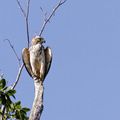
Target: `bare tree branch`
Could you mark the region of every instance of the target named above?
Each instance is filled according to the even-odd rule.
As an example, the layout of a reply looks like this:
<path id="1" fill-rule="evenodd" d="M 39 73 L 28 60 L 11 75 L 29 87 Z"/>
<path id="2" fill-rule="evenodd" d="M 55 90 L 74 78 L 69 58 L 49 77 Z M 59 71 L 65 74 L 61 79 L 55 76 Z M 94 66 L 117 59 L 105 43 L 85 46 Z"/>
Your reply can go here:
<path id="1" fill-rule="evenodd" d="M 27 7 L 27 11 L 26 15 L 27 13 L 26 18 L 26 29 L 27 35 L 28 47 L 29 49 L 29 42 L 30 44 L 29 35 L 29 19 L 28 21 L 29 14 L 30 2 L 30 0 L 28 0 Z"/>
<path id="2" fill-rule="evenodd" d="M 30 2 L 30 0 L 28 0 L 27 7 L 27 13 L 26 18 L 28 18 L 29 14 Z"/>
<path id="3" fill-rule="evenodd" d="M 43 8 L 40 6 L 41 11 L 43 12 Z"/>
<path id="4" fill-rule="evenodd" d="M 9 44 L 15 55 L 18 61 L 20 67 L 20 62 L 21 60 L 18 56 L 16 51 L 13 45 L 12 45 L 10 40 L 8 39 L 4 39 L 7 41 L 8 41 Z"/>
<path id="5" fill-rule="evenodd" d="M 29 42 L 30 44 L 29 35 L 29 20 L 28 19 L 29 15 L 30 1 L 31 0 L 28 0 L 27 5 L 27 9 L 25 13 L 25 11 L 19 1 L 20 0 L 16 0 L 19 7 L 25 19 L 26 28 L 27 36 L 27 45 L 29 49 Z"/>
<path id="6" fill-rule="evenodd" d="M 16 0 L 19 7 L 24 17 L 26 18 L 26 14 L 19 1 L 20 0 Z"/>
<path id="7" fill-rule="evenodd" d="M 18 72 L 15 83 L 12 85 L 12 89 L 14 89 L 16 86 L 20 78 L 24 65 L 23 63 L 19 68 Z"/>
<path id="8" fill-rule="evenodd" d="M 43 8 L 40 6 L 40 9 L 44 16 L 43 19 L 45 22 L 47 18 L 47 12 L 45 12 Z"/>
<path id="9" fill-rule="evenodd" d="M 58 8 L 68 0 L 63 0 L 65 1 L 61 0 L 60 0 L 57 5 L 56 5 L 51 13 L 48 17 L 49 18 L 45 19 L 39 34 L 39 36 L 41 36 L 47 24 L 55 13 Z"/>

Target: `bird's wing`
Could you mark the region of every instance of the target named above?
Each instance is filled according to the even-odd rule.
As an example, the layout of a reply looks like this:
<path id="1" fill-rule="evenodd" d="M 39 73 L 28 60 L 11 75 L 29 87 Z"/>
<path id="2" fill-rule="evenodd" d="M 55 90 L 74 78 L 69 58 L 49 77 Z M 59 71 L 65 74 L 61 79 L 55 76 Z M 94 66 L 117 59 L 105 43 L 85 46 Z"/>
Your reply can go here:
<path id="1" fill-rule="evenodd" d="M 30 62 L 30 54 L 28 48 L 23 48 L 22 53 L 22 59 L 26 69 L 30 76 L 33 77 L 34 75 L 32 71 L 32 70 Z"/>
<path id="2" fill-rule="evenodd" d="M 44 79 L 48 73 L 51 66 L 52 58 L 52 53 L 51 48 L 47 47 L 46 48 L 44 51 L 45 55 L 45 72 Z"/>

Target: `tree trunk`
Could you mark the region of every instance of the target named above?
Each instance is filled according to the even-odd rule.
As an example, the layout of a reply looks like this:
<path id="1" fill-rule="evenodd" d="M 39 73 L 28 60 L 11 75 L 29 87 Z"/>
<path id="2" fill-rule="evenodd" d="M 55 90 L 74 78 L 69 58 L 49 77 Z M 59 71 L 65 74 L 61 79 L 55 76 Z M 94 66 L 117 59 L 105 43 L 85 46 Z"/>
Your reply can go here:
<path id="1" fill-rule="evenodd" d="M 41 115 L 43 110 L 43 94 L 44 92 L 43 81 L 39 80 L 34 80 L 35 91 L 35 95 L 32 108 L 30 115 L 29 120 L 40 120 Z"/>

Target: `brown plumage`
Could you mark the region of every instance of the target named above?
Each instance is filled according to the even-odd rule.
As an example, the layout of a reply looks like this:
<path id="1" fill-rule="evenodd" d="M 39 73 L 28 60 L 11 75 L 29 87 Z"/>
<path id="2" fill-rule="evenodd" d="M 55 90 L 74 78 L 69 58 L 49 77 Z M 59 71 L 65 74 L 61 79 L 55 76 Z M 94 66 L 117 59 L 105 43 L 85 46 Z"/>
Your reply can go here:
<path id="1" fill-rule="evenodd" d="M 22 56 L 23 62 L 25 66 L 25 67 L 29 74 L 32 78 L 36 77 L 41 80 L 44 80 L 46 76 L 47 75 L 51 65 L 52 59 L 52 53 L 50 48 L 49 47 L 45 48 L 44 49 L 43 43 L 45 42 L 44 39 L 38 36 L 36 36 L 36 37 L 32 39 L 31 43 L 31 47 L 28 49 L 29 48 L 24 48 L 22 52 Z"/>

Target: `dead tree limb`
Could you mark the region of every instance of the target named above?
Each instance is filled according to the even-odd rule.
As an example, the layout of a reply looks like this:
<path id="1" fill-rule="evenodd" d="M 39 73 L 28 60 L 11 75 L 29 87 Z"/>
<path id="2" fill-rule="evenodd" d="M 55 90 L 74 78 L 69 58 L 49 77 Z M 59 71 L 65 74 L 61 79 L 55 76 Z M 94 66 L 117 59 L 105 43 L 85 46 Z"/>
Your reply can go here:
<path id="1" fill-rule="evenodd" d="M 15 88 L 19 81 L 22 71 L 24 67 L 24 64 L 22 64 L 19 68 L 18 73 L 16 79 L 16 80 L 12 86 L 12 89 L 16 89 Z"/>
<path id="2" fill-rule="evenodd" d="M 15 89 L 15 88 L 18 83 L 23 69 L 24 65 L 23 63 L 21 66 L 21 62 L 20 64 L 21 60 L 18 55 L 14 47 L 9 39 L 5 39 L 6 42 L 7 40 L 9 44 L 15 55 L 17 59 L 19 64 L 19 68 L 18 73 L 16 79 L 11 88 L 11 89 Z"/>
<path id="3" fill-rule="evenodd" d="M 20 0 L 16 0 L 19 7 L 25 19 L 26 28 L 27 38 L 27 45 L 29 49 L 30 40 L 29 39 L 29 20 L 28 17 L 29 19 L 29 14 L 30 4 L 30 0 L 28 0 L 27 5 L 27 10 L 25 11 L 19 1 Z"/>
<path id="4" fill-rule="evenodd" d="M 39 33 L 39 36 L 41 36 L 47 24 L 55 13 L 58 8 L 68 0 L 63 0 L 65 1 L 61 0 L 58 2 L 58 3 L 53 9 L 51 13 L 48 17 L 48 18 L 45 19 L 41 29 Z"/>
<path id="5" fill-rule="evenodd" d="M 28 45 L 28 49 L 30 44 L 29 35 L 29 19 L 28 21 L 29 14 L 30 2 L 30 0 L 28 0 L 27 9 L 26 18 L 25 16 L 26 26 L 27 37 Z"/>
<path id="6" fill-rule="evenodd" d="M 21 65 L 20 61 L 21 63 L 21 60 L 18 55 L 14 47 L 9 39 L 4 39 L 7 40 L 9 44 L 15 55 L 17 59 L 19 64 L 19 68 L 18 73 L 16 79 L 11 88 L 11 89 L 15 89 L 16 86 L 19 81 L 20 77 L 21 74 L 24 66 L 24 64 Z"/>
<path id="7" fill-rule="evenodd" d="M 5 39 L 4 41 L 8 41 L 9 44 L 15 55 L 17 59 L 19 65 L 20 67 L 20 63 L 21 59 L 19 58 L 17 53 L 14 47 L 9 39 Z"/>
<path id="8" fill-rule="evenodd" d="M 30 115 L 29 120 L 40 120 L 41 115 L 43 110 L 43 97 L 44 89 L 43 84 L 41 80 L 36 80 L 38 79 L 34 80 L 35 91 L 35 95 L 34 99 L 33 104 Z"/>

